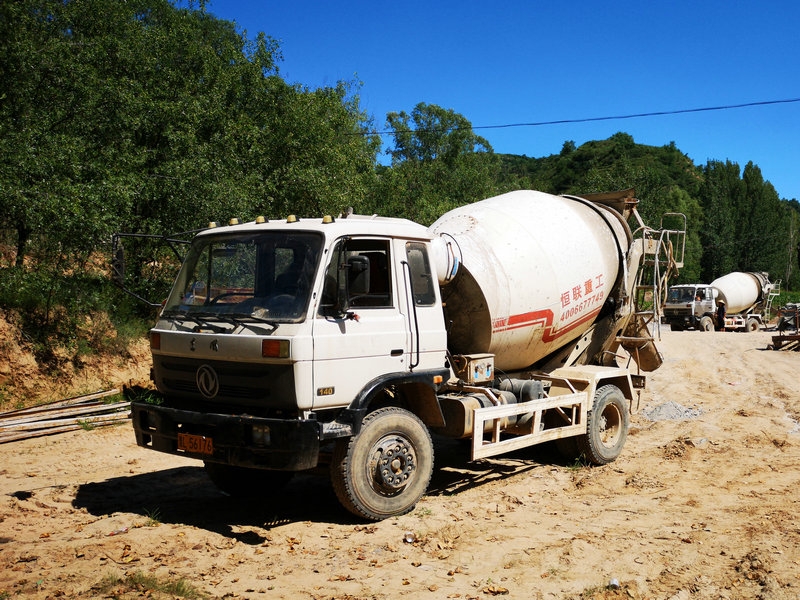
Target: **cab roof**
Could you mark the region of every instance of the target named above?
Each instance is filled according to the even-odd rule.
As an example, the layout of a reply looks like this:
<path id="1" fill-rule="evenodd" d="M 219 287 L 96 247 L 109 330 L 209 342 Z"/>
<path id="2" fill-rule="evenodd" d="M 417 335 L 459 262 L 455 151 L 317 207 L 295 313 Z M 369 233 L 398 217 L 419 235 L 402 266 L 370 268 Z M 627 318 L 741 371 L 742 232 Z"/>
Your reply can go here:
<path id="1" fill-rule="evenodd" d="M 333 239 L 346 235 L 375 235 L 414 239 L 431 240 L 432 236 L 427 227 L 406 219 L 368 215 L 356 215 L 352 214 L 344 217 L 298 218 L 293 216 L 279 220 L 270 220 L 259 218 L 254 221 L 224 225 L 210 224 L 208 228 L 198 233 L 197 236 L 242 233 L 248 234 L 269 231 L 289 232 L 294 231 L 318 231 Z"/>

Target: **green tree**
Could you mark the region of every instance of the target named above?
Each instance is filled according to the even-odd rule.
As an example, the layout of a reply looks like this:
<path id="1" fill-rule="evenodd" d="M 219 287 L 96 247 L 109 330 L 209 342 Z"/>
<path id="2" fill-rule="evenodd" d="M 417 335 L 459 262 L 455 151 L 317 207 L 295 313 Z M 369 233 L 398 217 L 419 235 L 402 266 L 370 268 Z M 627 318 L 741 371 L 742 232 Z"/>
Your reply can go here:
<path id="1" fill-rule="evenodd" d="M 667 192 L 664 205 L 669 208 L 666 212 L 680 213 L 686 217 L 686 232 L 684 257 L 684 265 L 680 270 L 678 281 L 692 283 L 701 281 L 701 268 L 702 246 L 700 233 L 703 219 L 702 211 L 698 199 L 693 197 L 684 189 L 674 186 Z M 679 219 L 664 218 L 664 226 L 670 228 L 682 226 Z"/>
<path id="2" fill-rule="evenodd" d="M 358 85 L 350 82 L 313 90 L 287 84 L 278 76 L 279 47 L 263 33 L 250 41 L 230 23 L 205 12 L 204 3 L 184 9 L 167 0 L 131 0 L 123 3 L 100 0 L 16 0 L 0 4 L 0 239 L 16 248 L 14 268 L 0 264 L 0 298 L 12 307 L 41 302 L 45 322 L 50 322 L 54 304 L 83 302 L 91 285 L 70 286 L 98 249 L 107 251 L 111 233 L 121 231 L 155 235 L 202 228 L 211 220 L 283 215 L 290 211 L 302 215 L 334 211 L 362 200 L 372 186 L 379 138 L 366 134 L 372 123 L 359 106 Z M 138 292 L 156 299 L 174 274 L 176 259 L 146 242 L 129 250 L 127 269 L 142 282 Z"/>
<path id="3" fill-rule="evenodd" d="M 487 141 L 473 132 L 471 123 L 462 115 L 432 104 L 418 103 L 409 116 L 405 111 L 388 113 L 387 118 L 387 126 L 393 130 L 394 148 L 389 150 L 393 164 L 412 162 L 429 162 L 438 159 L 451 166 L 463 156 L 476 152 L 491 152 L 491 147 Z"/>
<path id="4" fill-rule="evenodd" d="M 359 107 L 358 86 L 349 82 L 314 90 L 286 84 L 277 74 L 279 52 L 274 40 L 260 33 L 255 40 L 245 40 L 232 23 L 214 18 L 203 9 L 177 8 L 166 0 L 134 0 L 124 3 L 101 0 L 21 0 L 0 6 L 0 83 L 4 92 L 0 109 L 0 204 L 3 229 L 14 233 L 18 264 L 22 264 L 29 240 L 57 242 L 60 250 L 93 249 L 117 228 L 146 234 L 198 228 L 211 219 L 291 212 L 315 214 L 359 200 L 371 186 L 379 138 L 365 135 L 372 122 Z"/>
<path id="5" fill-rule="evenodd" d="M 253 194 L 255 208 L 262 213 L 282 215 L 293 213 L 300 215 L 336 214 L 350 206 L 361 209 L 365 198 L 374 185 L 375 169 L 380 143 L 379 136 L 368 134 L 372 119 L 360 108 L 357 83 L 339 82 L 336 86 L 313 90 L 287 84 L 278 78 L 271 78 L 267 83 L 264 96 L 274 107 L 253 134 L 255 143 L 251 151 L 256 154 L 248 170 L 259 179 L 259 191 Z"/>
<path id="6" fill-rule="evenodd" d="M 497 163 L 489 142 L 474 133 L 470 122 L 462 115 L 435 105 L 419 103 L 409 115 L 404 112 L 387 114 L 387 125 L 392 131 L 394 145 L 388 152 L 392 158 L 392 167 L 379 169 L 378 180 L 368 205 L 376 212 L 387 215 L 402 216 L 428 225 L 449 209 L 493 195 L 497 191 L 495 186 Z"/>
<path id="7" fill-rule="evenodd" d="M 788 224 L 785 220 L 785 213 L 777 193 L 772 185 L 764 180 L 759 168 L 750 161 L 743 170 L 742 179 L 744 187 L 744 205 L 740 215 L 740 222 L 738 237 L 742 241 L 739 268 L 745 271 L 767 271 L 775 278 L 783 271 L 785 241 L 788 236 Z"/>
<path id="8" fill-rule="evenodd" d="M 784 221 L 786 225 L 786 237 L 784 241 L 783 254 L 783 269 L 781 273 L 783 280 L 784 289 L 789 289 L 796 290 L 800 284 L 800 273 L 798 273 L 798 263 L 800 260 L 800 203 L 796 200 L 791 200 L 782 204 L 784 216 Z"/>
<path id="9" fill-rule="evenodd" d="M 718 277 L 738 269 L 741 244 L 737 236 L 737 220 L 744 201 L 744 187 L 739 176 L 740 169 L 738 164 L 727 161 L 708 161 L 703 170 L 704 179 L 700 193 L 700 201 L 703 209 L 704 221 L 700 236 L 703 246 L 703 254 L 701 262 L 702 281 L 709 282 Z"/>

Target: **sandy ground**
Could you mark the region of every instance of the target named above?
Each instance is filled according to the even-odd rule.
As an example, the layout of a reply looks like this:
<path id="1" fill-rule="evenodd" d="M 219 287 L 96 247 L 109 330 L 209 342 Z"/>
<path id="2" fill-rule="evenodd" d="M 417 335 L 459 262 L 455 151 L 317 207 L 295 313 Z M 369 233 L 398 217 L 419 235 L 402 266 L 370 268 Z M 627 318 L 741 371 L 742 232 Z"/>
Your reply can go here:
<path id="1" fill-rule="evenodd" d="M 277 497 L 258 502 L 239 502 L 215 490 L 199 463 L 137 448 L 130 426 L 83 431 L 0 445 L 0 598 L 186 598 L 189 585 L 203 598 L 387 599 L 392 598 L 548 598 L 779 599 L 800 597 L 800 353 L 766 350 L 772 334 L 673 332 L 664 329 L 659 347 L 667 359 L 662 368 L 650 376 L 621 458 L 608 466 L 591 468 L 566 462 L 545 447 L 469 464 L 458 444 L 437 443 L 437 468 L 430 491 L 411 514 L 375 524 L 359 522 L 339 507 L 325 477 L 299 476 Z M 171 592 L 156 592 L 153 582 L 178 584 Z"/>

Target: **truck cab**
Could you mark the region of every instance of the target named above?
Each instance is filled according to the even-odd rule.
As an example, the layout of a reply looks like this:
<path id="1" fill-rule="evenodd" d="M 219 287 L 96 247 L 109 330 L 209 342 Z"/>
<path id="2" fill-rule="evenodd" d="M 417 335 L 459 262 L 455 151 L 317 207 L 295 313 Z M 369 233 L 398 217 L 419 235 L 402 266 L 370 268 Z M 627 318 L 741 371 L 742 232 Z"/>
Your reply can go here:
<path id="1" fill-rule="evenodd" d="M 671 286 L 663 309 L 664 321 L 671 326 L 672 331 L 681 331 L 687 329 L 695 329 L 709 331 L 714 329 L 715 324 L 716 296 L 714 288 L 707 284 L 684 284 Z"/>
<path id="2" fill-rule="evenodd" d="M 163 399 L 160 406 L 138 404 L 133 407 L 133 423 L 139 445 L 167 452 L 202 457 L 207 463 L 292 471 L 316 467 L 321 440 L 352 434 L 352 427 L 373 395 L 391 387 L 399 393 L 407 386 L 427 388 L 435 404 L 435 387 L 449 377 L 446 358 L 446 332 L 439 291 L 429 258 L 430 238 L 424 227 L 404 220 L 355 216 L 347 219 L 288 220 L 274 223 L 253 223 L 208 229 L 195 237 L 171 292 L 150 335 L 153 362 L 152 377 Z M 431 424 L 440 424 L 435 414 Z"/>

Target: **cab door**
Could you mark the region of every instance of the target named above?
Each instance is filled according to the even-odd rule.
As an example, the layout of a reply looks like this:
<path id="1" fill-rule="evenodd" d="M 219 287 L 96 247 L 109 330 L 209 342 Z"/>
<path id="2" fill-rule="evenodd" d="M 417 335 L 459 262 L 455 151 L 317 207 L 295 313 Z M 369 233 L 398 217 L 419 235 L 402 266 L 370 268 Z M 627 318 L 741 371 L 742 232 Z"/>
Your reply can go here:
<path id="1" fill-rule="evenodd" d="M 390 240 L 386 238 L 352 238 L 340 239 L 331 254 L 325 273 L 313 325 L 313 354 L 314 410 L 330 406 L 346 406 L 372 379 L 392 373 L 407 372 L 410 346 L 409 324 L 406 316 L 401 310 L 401 271 Z M 347 313 L 342 315 L 338 303 L 346 297 Z"/>

